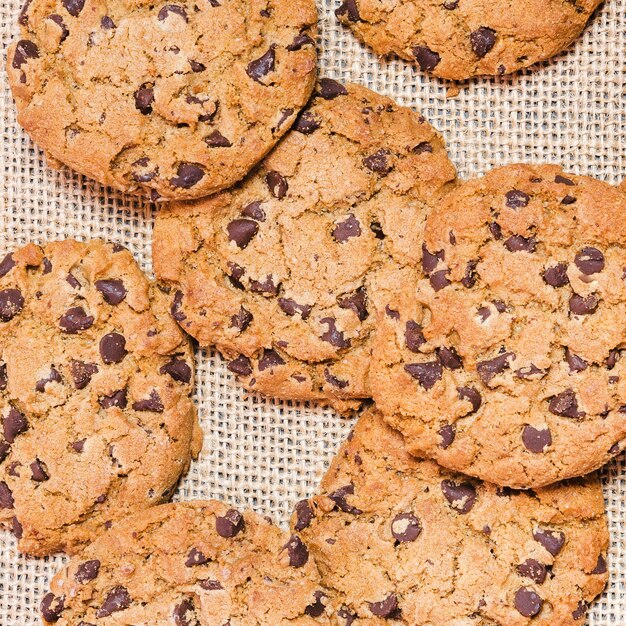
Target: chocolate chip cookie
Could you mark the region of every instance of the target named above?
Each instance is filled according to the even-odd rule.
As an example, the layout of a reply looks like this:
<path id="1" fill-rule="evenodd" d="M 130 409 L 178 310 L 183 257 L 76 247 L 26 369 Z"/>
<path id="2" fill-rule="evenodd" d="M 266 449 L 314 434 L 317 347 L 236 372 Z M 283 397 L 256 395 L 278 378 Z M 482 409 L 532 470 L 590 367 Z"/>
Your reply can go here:
<path id="1" fill-rule="evenodd" d="M 568 47 L 581 33 L 600 0 L 583 0 L 577 3 L 564 0 L 529 0 L 525 2 L 510 2 L 502 0 L 403 0 L 389 4 L 381 0 L 345 0 L 336 11 L 337 17 L 378 54 L 387 55 L 392 53 L 417 64 L 423 70 L 445 79 L 460 80 L 479 75 L 498 75 L 507 74 L 551 57 Z"/>
<path id="2" fill-rule="evenodd" d="M 369 274 L 386 259 L 401 263 L 417 262 L 425 213 L 456 176 L 442 140 L 423 117 L 361 86 L 341 84 L 326 78 L 320 81 L 315 98 L 277 148 L 237 187 L 219 195 L 192 203 L 175 203 L 159 212 L 154 232 L 153 253 L 156 277 L 172 291 L 172 312 L 183 328 L 205 346 L 214 344 L 230 360 L 228 368 L 240 378 L 246 388 L 280 398 L 330 401 L 341 409 L 354 405 L 349 401 L 371 395 L 366 382 L 370 351 L 370 338 L 374 324 L 370 313 Z"/>
<path id="3" fill-rule="evenodd" d="M 251 512 L 241 513 L 218 501 L 192 501 L 159 506 L 114 524 L 113 528 L 92 544 L 52 580 L 50 592 L 42 598 L 41 611 L 45 623 L 66 626 L 81 624 L 173 624 L 179 626 L 213 626 L 242 625 L 273 626 L 330 624 L 327 612 L 328 596 L 320 585 L 319 574 L 306 546 L 297 536 L 286 534 L 266 519 Z"/>
<path id="4" fill-rule="evenodd" d="M 484 177 L 462 184 L 427 218 L 421 266 L 399 278 L 393 271 L 375 287 L 380 299 L 376 353 L 371 382 L 375 400 L 388 421 L 405 435 L 410 452 L 431 457 L 443 466 L 503 485 L 523 488 L 548 484 L 566 478 L 586 474 L 607 462 L 626 447 L 626 361 L 621 358 L 626 339 L 626 195 L 610 185 L 588 177 L 568 175 L 556 166 L 515 165 L 496 169 Z M 406 288 L 398 291 L 393 284 L 402 279 Z"/>
<path id="5" fill-rule="evenodd" d="M 291 125 L 314 88 L 316 69 L 316 10 L 313 0 L 228 0 L 176 0 L 176 4 L 112 0 L 28 0 L 20 16 L 21 38 L 9 48 L 7 63 L 9 79 L 18 110 L 18 122 L 51 157 L 100 182 L 123 191 L 148 194 L 150 198 L 196 198 L 224 189 L 242 178 L 267 153 Z"/>
<path id="6" fill-rule="evenodd" d="M 98 240 L 83 243 L 67 240 L 40 246 L 30 244 L 0 259 L 0 524 L 13 530 L 22 552 L 39 556 L 63 550 L 73 554 L 116 519 L 169 499 L 179 478 L 201 447 L 201 434 L 190 395 L 193 385 L 193 362 L 189 342 L 169 315 L 166 296 L 144 276 L 127 249 Z"/>
<path id="7" fill-rule="evenodd" d="M 528 492 L 499 487 L 447 471 L 429 460 L 419 460 L 407 453 L 401 436 L 386 425 L 377 411 L 369 410 L 361 417 L 351 437 L 343 445 L 320 486 L 321 494 L 297 505 L 291 526 L 306 542 L 319 567 L 323 584 L 336 595 L 336 623 L 342 626 L 362 624 L 522 626 L 526 624 L 556 626 L 583 624 L 588 605 L 603 589 L 607 580 L 606 555 L 608 536 L 601 485 L 595 475 Z"/>

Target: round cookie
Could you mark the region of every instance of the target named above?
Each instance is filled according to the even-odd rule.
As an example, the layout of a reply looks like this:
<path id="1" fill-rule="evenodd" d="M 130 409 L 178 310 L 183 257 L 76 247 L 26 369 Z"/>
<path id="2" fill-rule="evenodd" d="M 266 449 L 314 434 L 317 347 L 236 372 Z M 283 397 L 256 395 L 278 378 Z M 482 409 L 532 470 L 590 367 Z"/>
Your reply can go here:
<path id="1" fill-rule="evenodd" d="M 313 0 L 228 0 L 179 0 L 154 4 L 135 0 L 28 0 L 20 16 L 21 38 L 8 49 L 7 70 L 21 125 L 52 158 L 104 184 L 126 192 L 148 194 L 150 198 L 197 198 L 226 188 L 242 178 L 267 153 L 290 126 L 313 90 L 316 72 L 316 10 Z"/>
<path id="2" fill-rule="evenodd" d="M 391 270 L 375 288 L 381 300 L 371 380 L 375 401 L 390 424 L 404 434 L 410 452 L 435 459 L 440 465 L 503 485 L 522 488 L 543 485 L 596 470 L 624 448 L 626 437 L 626 360 L 620 359 L 626 340 L 626 195 L 610 185 L 591 178 L 566 174 L 557 166 L 514 165 L 500 168 L 458 187 L 426 220 L 422 267 L 400 277 Z M 408 287 L 400 291 L 392 285 L 400 279 Z"/>
<path id="3" fill-rule="evenodd" d="M 407 453 L 401 436 L 386 425 L 377 410 L 366 411 L 334 460 L 320 487 L 321 495 L 298 503 L 292 522 L 316 560 L 323 582 L 337 602 L 336 623 L 340 626 L 382 625 L 511 626 L 537 625 L 556 626 L 583 624 L 588 604 L 603 590 L 607 580 L 606 553 L 609 540 L 600 481 L 595 476 L 578 479 L 529 492 L 514 491 L 446 471 L 430 460 L 419 460 Z"/>
<path id="4" fill-rule="evenodd" d="M 41 600 L 41 611 L 45 623 L 60 626 L 120 624 L 175 624 L 179 626 L 273 626 L 330 624 L 327 612 L 328 597 L 321 587 L 319 573 L 305 546 L 298 537 L 286 534 L 265 518 L 250 512 L 241 513 L 218 501 L 191 501 L 158 506 L 117 523 L 52 579 L 50 592 Z"/>
<path id="5" fill-rule="evenodd" d="M 201 433 L 190 396 L 193 386 L 193 360 L 189 342 L 169 315 L 166 296 L 144 276 L 128 250 L 96 239 L 86 243 L 68 240 L 38 246 L 30 244 L 0 259 L 0 524 L 13 530 L 21 551 L 39 557 L 62 550 L 73 554 L 116 519 L 169 499 L 179 479 L 201 447 Z"/>
<path id="6" fill-rule="evenodd" d="M 373 320 L 370 313 L 369 274 L 387 259 L 399 263 L 417 263 L 425 215 L 456 176 L 441 138 L 421 116 L 363 87 L 321 79 L 316 96 L 277 148 L 237 187 L 219 195 L 192 203 L 174 203 L 158 212 L 152 248 L 157 278 L 172 291 L 174 318 L 204 346 L 215 345 L 230 360 L 229 369 L 237 375 L 247 389 L 286 399 L 331 401 L 339 410 L 355 405 L 349 401 L 371 395 L 366 382 Z"/>
<path id="7" fill-rule="evenodd" d="M 345 0 L 336 12 L 337 17 L 379 55 L 394 54 L 414 62 L 423 70 L 446 79 L 461 80 L 480 75 L 498 75 L 507 74 L 549 58 L 564 50 L 580 35 L 591 15 L 602 0 L 584 0 L 574 3 L 563 0 L 527 0 L 523 2 L 510 2 L 501 0 L 402 0 L 392 4 L 379 0 Z"/>

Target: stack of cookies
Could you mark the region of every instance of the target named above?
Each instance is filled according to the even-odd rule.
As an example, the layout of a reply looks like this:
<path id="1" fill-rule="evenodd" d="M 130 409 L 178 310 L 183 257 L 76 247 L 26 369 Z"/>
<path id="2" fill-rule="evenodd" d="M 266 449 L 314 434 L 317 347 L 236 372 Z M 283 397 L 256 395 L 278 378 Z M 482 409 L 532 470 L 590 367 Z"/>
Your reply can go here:
<path id="1" fill-rule="evenodd" d="M 52 581 L 39 606 L 44 623 L 71 626 L 170 624 L 178 626 L 310 625 L 503 626 L 584 624 L 587 608 L 607 583 L 608 534 L 598 469 L 622 451 L 626 440 L 626 374 L 620 354 L 626 343 L 626 194 L 605 183 L 549 165 L 509 165 L 460 183 L 442 138 L 421 115 L 363 87 L 316 76 L 316 12 L 311 0 L 192 0 L 160 5 L 101 0 L 30 0 L 19 17 L 23 37 L 8 50 L 8 71 L 20 122 L 50 158 L 124 192 L 144 195 L 157 206 L 152 248 L 156 281 L 145 276 L 122 243 L 62 241 L 25 245 L 0 257 L 0 523 L 15 534 L 21 552 L 37 558 L 63 551 L 73 557 Z M 219 349 L 226 367 L 247 392 L 331 406 L 339 418 L 361 413 L 313 498 L 296 504 L 288 533 L 263 516 L 214 500 L 167 503 L 201 447 L 202 431 L 194 406 L 194 343 Z M 336 14 L 378 52 L 412 59 L 424 70 L 448 78 L 507 73 L 553 55 L 578 35 L 598 1 L 545 9 L 539 1 L 511 9 L 506 3 L 404 1 L 394 5 L 346 0 Z M 522 9 L 529 34 L 517 29 Z"/>

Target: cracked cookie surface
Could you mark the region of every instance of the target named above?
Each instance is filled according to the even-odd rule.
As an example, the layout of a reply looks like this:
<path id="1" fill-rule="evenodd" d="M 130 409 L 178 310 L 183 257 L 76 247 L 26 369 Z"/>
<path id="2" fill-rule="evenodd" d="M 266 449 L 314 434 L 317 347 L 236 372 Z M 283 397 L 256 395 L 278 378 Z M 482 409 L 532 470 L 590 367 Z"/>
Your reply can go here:
<path id="1" fill-rule="evenodd" d="M 396 2 L 381 0 L 345 0 L 336 13 L 337 17 L 378 54 L 387 55 L 392 53 L 415 63 L 423 70 L 446 79 L 461 80 L 478 75 L 498 75 L 507 74 L 551 57 L 568 47 L 580 34 L 591 15 L 602 0 L 528 0 L 524 2 L 512 2 L 505 0 L 403 0 Z"/>
<path id="2" fill-rule="evenodd" d="M 282 531 L 265 518 L 251 512 L 241 513 L 222 502 L 212 501 L 193 501 L 161 505 L 117 523 L 52 579 L 50 592 L 43 597 L 41 607 L 44 623 L 71 626 L 81 623 L 102 626 L 117 624 L 175 624 L 179 626 L 310 626 L 330 623 L 327 613 L 328 596 L 321 587 L 317 568 L 301 540 Z"/>
<path id="3" fill-rule="evenodd" d="M 616 188 L 592 178 L 567 174 L 555 166 L 514 165 L 500 168 L 456 188 L 427 219 L 420 267 L 400 275 L 393 271 L 375 288 L 381 299 L 375 349 L 377 357 L 371 372 L 374 399 L 390 424 L 402 432 L 412 453 L 433 458 L 441 465 L 500 484 L 515 487 L 533 487 L 584 474 L 600 467 L 623 449 L 626 438 L 626 360 L 621 358 L 625 344 L 626 282 L 626 196 Z M 391 286 L 401 280 L 407 287 L 400 292 Z M 382 308 L 385 302 L 393 317 Z"/>
<path id="4" fill-rule="evenodd" d="M 174 317 L 202 346 L 215 345 L 230 360 L 229 367 L 248 389 L 281 398 L 330 401 L 339 409 L 350 406 L 350 400 L 370 396 L 366 380 L 370 357 L 370 339 L 373 328 L 368 282 L 371 274 L 386 260 L 407 264 L 419 261 L 419 244 L 426 212 L 456 178 L 442 139 L 421 116 L 363 87 L 321 79 L 317 95 L 282 142 L 238 187 L 217 196 L 192 203 L 174 203 L 158 212 L 153 241 L 154 266 L 158 279 L 172 289 Z"/>
<path id="5" fill-rule="evenodd" d="M 313 0 L 277 0 L 183 0 L 174 4 L 126 0 L 28 0 L 20 17 L 21 39 L 9 47 L 7 69 L 20 124 L 51 157 L 102 183 L 127 192 L 148 194 L 150 198 L 195 198 L 214 193 L 237 182 L 270 150 L 292 123 L 313 89 L 316 71 L 316 10 Z"/>
<path id="6" fill-rule="evenodd" d="M 193 360 L 189 342 L 170 316 L 165 295 L 144 276 L 128 250 L 96 239 L 86 243 L 67 240 L 39 246 L 30 244 L 3 257 L 0 268 L 0 523 L 17 534 L 21 552 L 41 556 L 62 550 L 74 554 L 115 519 L 169 499 L 179 479 L 201 447 L 201 433 L 190 396 L 193 386 Z"/>
<path id="7" fill-rule="evenodd" d="M 386 624 L 420 626 L 446 625 L 509 626 L 541 625 L 558 626 L 583 624 L 588 604 L 603 590 L 607 580 L 606 554 L 609 539 L 599 478 L 592 476 L 526 492 L 502 488 L 447 471 L 430 460 L 420 460 L 408 454 L 400 435 L 385 424 L 376 409 L 365 412 L 333 461 L 320 486 L 320 495 L 297 505 L 291 527 L 300 534 L 316 560 L 323 581 L 337 604 L 335 619 L 338 626 Z"/>

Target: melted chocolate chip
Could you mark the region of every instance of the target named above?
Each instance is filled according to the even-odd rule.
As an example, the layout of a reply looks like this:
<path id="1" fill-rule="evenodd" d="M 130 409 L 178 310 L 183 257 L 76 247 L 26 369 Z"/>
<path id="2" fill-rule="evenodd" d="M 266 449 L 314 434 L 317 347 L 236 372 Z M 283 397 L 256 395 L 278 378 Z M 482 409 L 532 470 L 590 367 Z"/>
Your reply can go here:
<path id="1" fill-rule="evenodd" d="M 152 105 L 154 101 L 154 90 L 151 84 L 145 82 L 134 94 L 135 107 L 142 115 L 148 115 L 153 112 Z"/>
<path id="2" fill-rule="evenodd" d="M 110 30 L 115 28 L 116 27 L 114 22 L 113 21 L 109 16 L 106 15 L 101 18 L 101 27 L 105 30 Z"/>
<path id="3" fill-rule="evenodd" d="M 567 347 L 565 349 L 565 357 L 567 362 L 569 366 L 570 372 L 577 372 L 584 371 L 588 367 L 588 363 L 583 359 L 575 354 Z"/>
<path id="4" fill-rule="evenodd" d="M 345 16 L 349 21 L 354 23 L 361 21 L 361 19 L 356 1 L 357 0 L 345 0 L 335 12 L 335 15 L 340 18 Z"/>
<path id="5" fill-rule="evenodd" d="M 215 130 L 204 139 L 204 140 L 208 147 L 213 148 L 226 148 L 232 146 L 232 142 L 223 135 L 217 130 Z"/>
<path id="6" fill-rule="evenodd" d="M 578 603 L 577 608 L 572 612 L 572 616 L 574 620 L 580 620 L 584 618 L 588 609 L 588 604 L 581 599 Z"/>
<path id="7" fill-rule="evenodd" d="M 240 309 L 236 315 L 231 316 L 230 327 L 238 329 L 241 332 L 245 331 L 253 320 L 253 315 L 241 305 Z"/>
<path id="8" fill-rule="evenodd" d="M 304 33 L 300 33 L 294 37 L 293 42 L 285 48 L 289 51 L 297 51 L 306 45 L 315 45 L 314 41 L 308 34 Z"/>
<path id="9" fill-rule="evenodd" d="M 6 482 L 0 480 L 0 509 L 14 509 L 14 499 L 11 491 Z"/>
<path id="10" fill-rule="evenodd" d="M 15 69 L 19 69 L 30 59 L 39 58 L 39 49 L 36 44 L 29 40 L 20 40 L 16 46 L 12 63 L 12 67 Z"/>
<path id="11" fill-rule="evenodd" d="M 257 221 L 258 222 L 263 222 L 267 219 L 264 211 L 261 206 L 261 201 L 254 201 L 245 206 L 242 210 L 242 215 Z"/>
<path id="12" fill-rule="evenodd" d="M 432 273 L 437 267 L 439 263 L 445 261 L 445 251 L 441 250 L 434 253 L 429 252 L 427 248 L 425 242 L 422 245 L 422 269 L 427 275 Z"/>
<path id="13" fill-rule="evenodd" d="M 19 411 L 15 407 L 11 406 L 7 415 L 3 420 L 2 423 L 4 439 L 10 444 L 14 443 L 16 437 L 28 430 L 29 425 L 25 416 Z"/>
<path id="14" fill-rule="evenodd" d="M 262 78 L 263 78 L 275 69 L 275 53 L 274 46 L 271 46 L 266 53 L 257 59 L 250 62 L 246 69 L 247 74 L 255 81 L 262 84 Z"/>
<path id="15" fill-rule="evenodd" d="M 0 278 L 1 278 L 8 274 L 15 265 L 15 261 L 14 261 L 12 253 L 8 253 L 0 263 Z"/>
<path id="16" fill-rule="evenodd" d="M 35 459 L 30 465 L 31 475 L 31 479 L 36 482 L 43 482 L 47 481 L 50 477 L 45 464 L 38 459 Z"/>
<path id="17" fill-rule="evenodd" d="M 112 332 L 102 337 L 99 344 L 99 351 L 102 359 L 105 364 L 113 364 L 121 362 L 127 354 L 126 347 L 126 341 L 124 336 L 118 333 Z"/>
<path id="18" fill-rule="evenodd" d="M 522 440 L 524 445 L 530 452 L 537 453 L 543 453 L 552 443 L 551 431 L 547 426 L 542 428 L 536 428 L 527 424 L 522 431 Z"/>
<path id="19" fill-rule="evenodd" d="M 210 561 L 208 557 L 197 548 L 192 548 L 188 554 L 185 564 L 186 567 L 192 567 L 204 564 Z"/>
<path id="20" fill-rule="evenodd" d="M 391 525 L 391 531 L 394 538 L 400 542 L 411 542 L 415 541 L 422 531 L 422 528 L 419 519 L 411 513 L 399 513 L 393 518 Z"/>
<path id="21" fill-rule="evenodd" d="M 227 226 L 227 231 L 229 240 L 235 242 L 240 249 L 245 249 L 249 243 L 257 233 L 259 228 L 257 222 L 249 219 L 237 219 L 230 222 Z"/>
<path id="22" fill-rule="evenodd" d="M 567 275 L 567 263 L 559 263 L 556 265 L 545 269 L 543 276 L 544 281 L 549 285 L 556 288 L 564 286 L 569 283 L 569 279 Z"/>
<path id="23" fill-rule="evenodd" d="M 460 483 L 450 480 L 445 480 L 441 482 L 441 488 L 444 496 L 454 510 L 461 514 L 465 514 L 469 512 L 474 505 L 476 498 L 476 491 L 474 486 L 470 483 Z"/>
<path id="24" fill-rule="evenodd" d="M 607 565 L 604 557 L 601 553 L 598 557 L 596 565 L 590 574 L 599 575 L 607 573 Z"/>
<path id="25" fill-rule="evenodd" d="M 324 372 L 324 377 L 327 382 L 333 386 L 342 389 L 346 388 L 349 384 L 348 380 L 341 379 L 336 376 L 332 375 L 329 369 L 325 367 Z"/>
<path id="26" fill-rule="evenodd" d="M 412 48 L 413 57 L 414 56 L 422 71 L 433 71 L 440 62 L 441 58 L 440 54 L 424 46 L 416 46 Z"/>
<path id="27" fill-rule="evenodd" d="M 418 381 L 421 386 L 426 390 L 430 390 L 442 377 L 443 371 L 442 364 L 438 361 L 431 361 L 431 362 L 408 364 L 404 367 L 405 371 Z"/>
<path id="28" fill-rule="evenodd" d="M 221 537 L 228 538 L 234 537 L 244 529 L 244 519 L 242 514 L 238 511 L 234 509 L 229 509 L 223 517 L 216 517 L 216 531 Z"/>
<path id="29" fill-rule="evenodd" d="M 436 349 L 436 354 L 439 361 L 443 367 L 447 369 L 452 370 L 460 369 L 463 364 L 461 358 L 458 354 L 454 348 L 441 347 Z"/>
<path id="30" fill-rule="evenodd" d="M 367 295 L 364 288 L 359 288 L 354 294 L 344 297 L 339 300 L 339 307 L 343 309 L 348 309 L 353 311 L 361 322 L 368 318 L 367 301 Z"/>
<path id="31" fill-rule="evenodd" d="M 38 381 L 35 386 L 35 390 L 41 393 L 45 392 L 46 385 L 53 382 L 62 383 L 62 378 L 59 372 L 52 366 L 50 372 L 47 377 Z"/>
<path id="32" fill-rule="evenodd" d="M 407 320 L 405 327 L 405 345 L 411 352 L 418 353 L 420 347 L 426 343 L 426 339 L 424 338 L 421 325 L 412 320 Z"/>
<path id="33" fill-rule="evenodd" d="M 4 363 L 0 363 L 0 390 L 4 390 L 7 388 L 8 380 L 7 369 L 7 365 Z"/>
<path id="34" fill-rule="evenodd" d="M 313 617 L 319 617 L 325 612 L 326 608 L 324 601 L 329 597 L 321 591 L 314 591 L 314 597 L 315 601 L 311 604 L 306 607 L 304 611 L 306 615 Z"/>
<path id="35" fill-rule="evenodd" d="M 267 275 L 264 281 L 258 280 L 254 280 L 250 281 L 250 291 L 260 293 L 265 293 L 271 295 L 277 295 L 278 291 L 278 286 L 275 284 L 271 275 Z"/>
<path id="36" fill-rule="evenodd" d="M 472 49 L 478 58 L 482 58 L 488 54 L 495 44 L 496 40 L 496 33 L 493 29 L 486 27 L 481 27 L 470 34 L 470 41 Z"/>
<path id="37" fill-rule="evenodd" d="M 125 298 L 127 294 L 123 281 L 118 279 L 110 279 L 108 280 L 99 280 L 94 283 L 96 288 L 102 294 L 104 301 L 113 306 L 120 304 Z"/>
<path id="38" fill-rule="evenodd" d="M 358 237 L 362 234 L 360 223 L 354 214 L 349 214 L 347 218 L 344 221 L 336 223 L 334 228 L 332 231 L 332 236 L 338 243 L 345 243 L 349 238 Z"/>
<path id="39" fill-rule="evenodd" d="M 202 72 L 206 70 L 206 66 L 202 63 L 194 60 L 189 60 L 189 63 L 193 73 L 198 73 Z"/>
<path id="40" fill-rule="evenodd" d="M 185 22 L 188 22 L 187 14 L 184 8 L 178 5 L 170 4 L 171 5 L 166 5 L 160 9 L 157 17 L 159 21 L 165 21 L 169 16 L 171 14 L 177 15 L 183 18 Z"/>
<path id="41" fill-rule="evenodd" d="M 604 269 L 605 263 L 605 259 L 603 253 L 595 247 L 585 247 L 575 255 L 575 263 L 579 270 L 585 275 L 592 275 L 600 272 Z"/>
<path id="42" fill-rule="evenodd" d="M 327 100 L 332 100 L 339 96 L 347 95 L 348 91 L 343 85 L 336 81 L 328 78 L 321 78 L 319 82 L 319 90 L 316 94 L 320 97 Z"/>
<path id="43" fill-rule="evenodd" d="M 443 269 L 434 272 L 429 276 L 430 283 L 435 292 L 439 291 L 444 288 L 450 285 L 451 282 L 448 276 L 450 271 L 447 269 Z"/>
<path id="44" fill-rule="evenodd" d="M 11 321 L 16 315 L 20 313 L 23 308 L 25 302 L 22 293 L 19 289 L 5 289 L 0 291 L 0 321 L 5 322 Z"/>
<path id="45" fill-rule="evenodd" d="M 175 606 L 172 615 L 176 626 L 200 626 L 200 623 L 196 614 L 193 598 L 189 597 L 184 599 Z"/>
<path id="46" fill-rule="evenodd" d="M 478 264 L 478 260 L 471 260 L 467 262 L 465 276 L 461 280 L 461 284 L 468 289 L 473 287 L 476 283 L 477 279 L 476 268 Z"/>
<path id="47" fill-rule="evenodd" d="M 101 606 L 96 612 L 96 617 L 99 618 L 107 617 L 117 612 L 127 609 L 130 605 L 132 601 L 130 596 L 126 588 L 122 586 L 117 586 L 110 590 Z"/>
<path id="48" fill-rule="evenodd" d="M 531 253 L 534 253 L 536 249 L 536 239 L 532 237 L 527 238 L 520 235 L 513 235 L 503 242 L 509 252 L 518 252 L 523 251 Z"/>
<path id="49" fill-rule="evenodd" d="M 123 410 L 127 407 L 127 393 L 126 388 L 119 390 L 114 392 L 110 395 L 101 396 L 98 400 L 101 407 L 105 410 L 115 407 L 119 408 Z"/>

